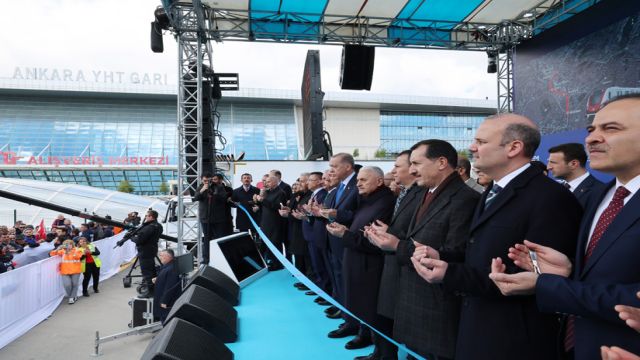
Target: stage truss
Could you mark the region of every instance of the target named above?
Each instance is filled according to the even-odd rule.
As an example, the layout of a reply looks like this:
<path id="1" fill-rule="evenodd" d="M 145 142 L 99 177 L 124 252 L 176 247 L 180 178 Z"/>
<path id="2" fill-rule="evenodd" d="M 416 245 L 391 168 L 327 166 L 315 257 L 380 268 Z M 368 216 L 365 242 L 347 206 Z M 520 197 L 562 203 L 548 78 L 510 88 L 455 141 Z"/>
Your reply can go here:
<path id="1" fill-rule="evenodd" d="M 303 13 L 255 11 L 231 9 L 215 9 L 204 5 L 201 0 L 186 2 L 162 1 L 171 23 L 171 31 L 178 42 L 179 54 L 178 125 L 179 135 L 178 188 L 178 241 L 195 241 L 201 237 L 198 221 L 184 221 L 189 217 L 197 217 L 197 204 L 183 201 L 185 194 L 199 185 L 202 166 L 202 70 L 204 65 L 213 70 L 210 41 L 249 41 L 279 43 L 306 43 L 334 45 L 357 44 L 376 46 L 455 50 L 484 51 L 497 57 L 497 112 L 502 113 L 513 112 L 513 56 L 518 43 L 602 0 L 543 0 L 530 9 L 524 9 L 516 19 L 502 21 L 498 24 L 428 20 L 406 20 L 395 18 L 309 14 Z M 196 156 L 198 161 L 186 161 Z M 194 64 L 197 69 L 194 77 Z M 288 31 L 295 27 L 296 31 Z"/>

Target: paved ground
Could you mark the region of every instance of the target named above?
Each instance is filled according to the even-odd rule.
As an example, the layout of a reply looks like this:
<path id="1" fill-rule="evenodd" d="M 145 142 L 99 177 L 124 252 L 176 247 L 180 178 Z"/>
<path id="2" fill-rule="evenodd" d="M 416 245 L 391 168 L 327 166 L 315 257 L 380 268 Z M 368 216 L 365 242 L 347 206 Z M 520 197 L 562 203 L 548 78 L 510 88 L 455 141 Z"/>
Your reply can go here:
<path id="1" fill-rule="evenodd" d="M 0 359 L 25 360 L 37 359 L 66 360 L 92 359 L 117 360 L 139 359 L 144 352 L 152 336 L 151 334 L 137 335 L 99 345 L 102 355 L 98 357 L 93 357 L 95 333 L 97 329 L 101 336 L 109 335 L 129 330 L 128 326 L 132 312 L 128 302 L 135 294 L 135 286 L 125 289 L 122 285 L 122 277 L 127 273 L 124 271 L 101 283 L 100 293 L 95 295 L 91 289 L 89 298 L 82 297 L 73 305 L 66 304 L 66 299 L 56 310 L 49 319 L 44 321 L 20 338 L 0 350 Z"/>

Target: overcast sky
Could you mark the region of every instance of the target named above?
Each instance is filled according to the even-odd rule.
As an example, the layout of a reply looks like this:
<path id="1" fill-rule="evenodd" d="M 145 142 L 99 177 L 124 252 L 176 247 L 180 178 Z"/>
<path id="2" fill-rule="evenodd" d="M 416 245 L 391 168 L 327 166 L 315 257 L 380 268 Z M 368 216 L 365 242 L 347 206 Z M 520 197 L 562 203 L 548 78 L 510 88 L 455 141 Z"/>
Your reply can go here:
<path id="1" fill-rule="evenodd" d="M 4 1 L 0 17 L 0 77 L 13 77 L 16 67 L 33 67 L 57 69 L 159 73 L 167 74 L 170 83 L 175 83 L 177 68 L 177 56 L 175 40 L 171 35 L 164 35 L 165 52 L 161 54 L 151 53 L 149 41 L 150 23 L 153 19 L 153 11 L 161 0 L 28 0 L 24 1 Z M 496 99 L 496 76 L 486 73 L 487 62 L 486 53 L 415 49 L 377 48 L 372 92 L 379 93 L 488 99 Z M 299 89 L 307 49 L 320 49 L 322 80 L 323 91 L 339 91 L 338 83 L 341 47 L 335 46 L 226 42 L 213 45 L 213 63 L 215 71 L 240 73 L 240 87 L 256 88 Z"/>

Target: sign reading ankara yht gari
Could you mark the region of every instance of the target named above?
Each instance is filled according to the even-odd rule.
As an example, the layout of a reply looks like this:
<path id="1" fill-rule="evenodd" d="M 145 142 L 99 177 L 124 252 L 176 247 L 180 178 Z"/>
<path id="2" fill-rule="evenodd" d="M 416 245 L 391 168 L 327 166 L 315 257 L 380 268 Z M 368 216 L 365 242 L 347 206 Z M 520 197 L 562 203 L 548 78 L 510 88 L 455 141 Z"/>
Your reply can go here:
<path id="1" fill-rule="evenodd" d="M 122 71 L 94 70 L 79 70 L 38 67 L 22 67 L 16 66 L 13 72 L 12 79 L 17 80 L 28 80 L 57 81 L 81 83 L 127 84 L 154 85 L 168 85 L 167 74 L 157 73 L 126 72 Z"/>

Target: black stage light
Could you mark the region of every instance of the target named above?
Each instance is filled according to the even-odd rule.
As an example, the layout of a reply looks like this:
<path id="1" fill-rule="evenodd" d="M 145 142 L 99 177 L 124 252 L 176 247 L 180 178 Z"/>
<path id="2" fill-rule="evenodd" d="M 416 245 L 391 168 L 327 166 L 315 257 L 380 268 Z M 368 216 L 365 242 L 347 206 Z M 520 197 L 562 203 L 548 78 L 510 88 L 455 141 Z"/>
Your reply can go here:
<path id="1" fill-rule="evenodd" d="M 497 53 L 493 52 L 487 52 L 488 59 L 488 63 L 487 72 L 490 73 L 496 73 L 497 71 Z"/>
<path id="2" fill-rule="evenodd" d="M 170 21 L 168 16 L 164 8 L 162 7 L 157 7 L 154 13 L 155 18 L 159 25 L 162 30 L 168 30 L 170 26 Z"/>

